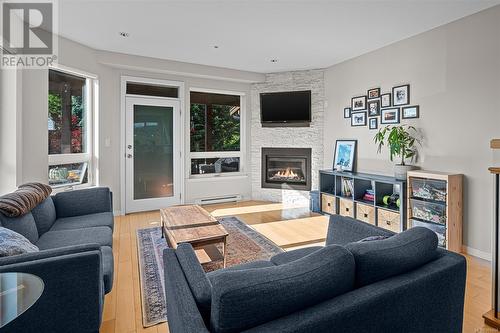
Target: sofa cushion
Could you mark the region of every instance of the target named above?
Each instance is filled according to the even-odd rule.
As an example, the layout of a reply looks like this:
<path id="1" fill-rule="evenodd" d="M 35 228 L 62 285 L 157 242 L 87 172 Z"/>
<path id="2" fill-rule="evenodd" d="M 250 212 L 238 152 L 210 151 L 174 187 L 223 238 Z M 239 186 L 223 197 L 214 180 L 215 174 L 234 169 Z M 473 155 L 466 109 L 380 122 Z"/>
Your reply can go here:
<path id="1" fill-rule="evenodd" d="M 359 243 L 372 241 L 379 240 L 383 240 L 388 238 L 391 236 L 385 236 L 379 235 L 377 236 L 370 236 L 362 239 L 358 241 Z"/>
<path id="2" fill-rule="evenodd" d="M 103 272 L 103 277 L 105 292 L 107 295 L 112 289 L 113 284 L 114 264 L 114 259 L 113 255 L 112 248 L 108 246 L 102 246 L 101 248 Z"/>
<path id="3" fill-rule="evenodd" d="M 274 256 L 269 260 L 275 265 L 279 265 L 291 262 L 301 258 L 314 252 L 322 248 L 322 247 L 318 246 L 314 246 L 312 247 L 308 247 L 281 253 Z"/>
<path id="4" fill-rule="evenodd" d="M 196 256 L 196 255 L 190 243 L 183 243 L 178 246 L 176 250 L 176 255 L 183 270 L 196 302 L 200 305 L 209 307 L 211 299 L 211 285 L 203 269 Z"/>
<path id="5" fill-rule="evenodd" d="M 4 227 L 0 227 L 0 257 L 4 257 L 28 253 L 37 252 L 40 250 L 22 235 Z"/>
<path id="6" fill-rule="evenodd" d="M 393 236 L 395 233 L 352 218 L 338 215 L 331 215 L 329 224 L 326 244 L 329 245 L 335 244 L 340 245 L 345 245 L 352 242 L 355 242 L 370 236 Z"/>
<path id="7" fill-rule="evenodd" d="M 210 282 L 216 276 L 228 271 L 244 270 L 256 268 L 262 268 L 275 266 L 275 264 L 268 260 L 256 260 L 258 261 L 249 262 L 237 265 L 224 268 L 213 271 L 206 273 L 207 278 L 208 278 Z"/>
<path id="8" fill-rule="evenodd" d="M 34 218 L 35 222 L 38 231 L 39 237 L 46 232 L 51 228 L 54 223 L 56 219 L 56 213 L 52 198 L 53 197 L 49 196 L 37 206 L 31 212 Z"/>
<path id="9" fill-rule="evenodd" d="M 14 192 L 6 194 L 0 197 L 0 212 L 6 216 L 11 217 L 16 217 L 24 215 L 31 211 L 35 207 L 49 196 L 52 190 L 50 186 L 40 183 L 28 183 L 22 185 Z"/>
<path id="10" fill-rule="evenodd" d="M 196 256 L 196 255 L 190 243 L 183 243 L 178 246 L 176 250 L 176 256 L 181 266 L 194 298 L 198 306 L 203 317 L 208 321 L 210 312 L 211 298 L 211 285 L 203 269 Z"/>
<path id="11" fill-rule="evenodd" d="M 112 212 L 112 208 L 111 193 L 108 187 L 94 187 L 92 188 L 57 193 L 53 198 L 56 209 L 57 217 L 60 218 L 107 212 Z"/>
<path id="12" fill-rule="evenodd" d="M 109 212 L 103 212 L 105 213 L 100 213 L 85 215 L 71 217 L 61 218 L 57 219 L 50 231 L 64 230 L 85 228 L 92 227 L 100 227 L 105 226 L 113 229 L 114 220 L 113 213 Z"/>
<path id="13" fill-rule="evenodd" d="M 26 214 L 18 217 L 8 217 L 0 213 L 0 217 L 1 225 L 6 228 L 10 229 L 20 234 L 29 240 L 31 243 L 36 244 L 39 238 L 38 231 L 33 216 L 30 212 Z"/>
<path id="14" fill-rule="evenodd" d="M 50 231 L 42 235 L 36 244 L 41 250 L 58 248 L 72 245 L 93 244 L 95 243 L 101 246 L 112 246 L 112 232 L 110 228 L 106 227 L 94 227 L 92 228 L 66 230 Z"/>
<path id="15" fill-rule="evenodd" d="M 413 270 L 434 259 L 437 254 L 437 237 L 435 233 L 429 229 L 421 227 L 415 227 L 383 240 L 377 240 L 366 242 L 358 242 L 347 244 L 346 247 L 354 256 L 356 263 L 356 285 L 359 287 L 366 285 L 397 275 Z"/>
<path id="16" fill-rule="evenodd" d="M 291 263 L 275 266 L 243 270 L 229 270 L 212 278 L 211 329 L 215 332 L 239 332 L 308 307 L 349 291 L 353 289 L 355 269 L 354 259 L 351 253 L 341 246 L 327 246 Z"/>

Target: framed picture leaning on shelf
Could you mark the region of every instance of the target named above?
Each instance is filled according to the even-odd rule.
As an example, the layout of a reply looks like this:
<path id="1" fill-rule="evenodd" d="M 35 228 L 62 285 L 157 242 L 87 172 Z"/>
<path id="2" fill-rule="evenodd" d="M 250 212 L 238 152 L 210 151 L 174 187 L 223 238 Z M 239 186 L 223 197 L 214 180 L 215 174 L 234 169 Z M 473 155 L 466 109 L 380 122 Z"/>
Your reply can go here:
<path id="1" fill-rule="evenodd" d="M 356 148 L 357 144 L 357 140 L 336 140 L 334 155 L 334 159 L 333 168 L 339 171 L 347 171 L 352 172 L 355 170 Z"/>

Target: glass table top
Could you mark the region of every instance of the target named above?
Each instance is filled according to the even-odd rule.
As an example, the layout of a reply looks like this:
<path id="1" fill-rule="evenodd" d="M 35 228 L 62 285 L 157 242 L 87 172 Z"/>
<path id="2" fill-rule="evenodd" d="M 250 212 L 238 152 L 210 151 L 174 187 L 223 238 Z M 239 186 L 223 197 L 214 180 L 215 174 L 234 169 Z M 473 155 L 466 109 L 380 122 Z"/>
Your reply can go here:
<path id="1" fill-rule="evenodd" d="M 39 298 L 42 294 L 44 289 L 44 284 L 41 278 L 34 275 L 26 273 L 0 273 L 0 328 L 5 326 L 10 322 L 18 317 L 32 306 Z"/>

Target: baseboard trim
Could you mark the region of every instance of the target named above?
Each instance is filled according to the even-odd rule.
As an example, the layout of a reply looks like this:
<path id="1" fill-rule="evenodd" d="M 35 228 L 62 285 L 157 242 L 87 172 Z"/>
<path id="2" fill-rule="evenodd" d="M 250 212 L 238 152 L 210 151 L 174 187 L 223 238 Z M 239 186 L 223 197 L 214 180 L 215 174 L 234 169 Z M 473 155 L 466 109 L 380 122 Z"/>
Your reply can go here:
<path id="1" fill-rule="evenodd" d="M 115 210 L 113 213 L 114 216 L 119 216 L 124 215 L 122 211 L 120 210 Z"/>
<path id="2" fill-rule="evenodd" d="M 463 247 L 462 245 L 462 252 L 469 255 L 480 258 L 484 260 L 489 261 L 491 262 L 492 258 L 492 257 L 491 253 L 486 252 L 473 248 L 469 247 L 464 245 Z"/>

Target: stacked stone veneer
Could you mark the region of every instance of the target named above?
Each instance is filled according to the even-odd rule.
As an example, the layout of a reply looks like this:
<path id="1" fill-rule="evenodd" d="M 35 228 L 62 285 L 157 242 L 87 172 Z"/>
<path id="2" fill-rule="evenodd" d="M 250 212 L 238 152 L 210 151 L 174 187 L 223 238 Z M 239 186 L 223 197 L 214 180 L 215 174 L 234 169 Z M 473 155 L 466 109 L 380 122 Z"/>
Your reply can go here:
<path id="1" fill-rule="evenodd" d="M 312 158 L 311 162 L 312 172 L 312 189 L 318 189 L 319 170 L 323 165 L 323 130 L 324 108 L 324 70 L 308 70 L 302 71 L 267 74 L 265 82 L 254 84 L 251 90 L 251 167 L 252 197 L 256 200 L 267 200 L 292 204 L 309 204 L 309 191 L 303 191 L 261 188 L 261 147 L 279 147 L 312 148 Z M 311 90 L 311 111 L 312 121 L 309 127 L 262 127 L 260 120 L 260 93 L 271 92 L 296 91 Z"/>

